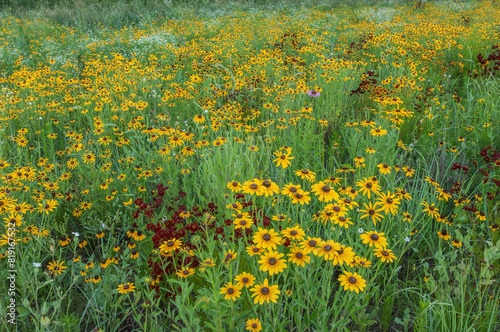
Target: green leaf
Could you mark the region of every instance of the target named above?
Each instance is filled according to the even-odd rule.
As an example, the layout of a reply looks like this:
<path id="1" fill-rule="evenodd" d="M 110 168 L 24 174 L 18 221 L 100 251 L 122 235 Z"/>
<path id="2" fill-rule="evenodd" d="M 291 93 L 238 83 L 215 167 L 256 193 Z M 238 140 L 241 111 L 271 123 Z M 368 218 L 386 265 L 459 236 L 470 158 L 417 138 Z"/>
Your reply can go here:
<path id="1" fill-rule="evenodd" d="M 18 315 L 17 317 L 23 317 L 29 314 L 30 314 L 30 310 L 24 307 L 19 307 L 21 306 L 17 307 Z"/>

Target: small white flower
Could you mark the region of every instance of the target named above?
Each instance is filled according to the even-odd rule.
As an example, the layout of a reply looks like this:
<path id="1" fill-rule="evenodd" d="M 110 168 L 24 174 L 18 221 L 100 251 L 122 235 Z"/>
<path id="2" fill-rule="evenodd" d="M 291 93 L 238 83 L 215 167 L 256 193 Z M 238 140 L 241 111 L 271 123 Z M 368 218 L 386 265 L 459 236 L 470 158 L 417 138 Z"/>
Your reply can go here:
<path id="1" fill-rule="evenodd" d="M 363 234 L 364 232 L 365 231 L 361 228 L 359 228 L 358 231 L 359 234 Z"/>
<path id="2" fill-rule="evenodd" d="M 41 267 L 41 263 L 33 263 L 33 267 Z"/>
<path id="3" fill-rule="evenodd" d="M 72 233 L 75 237 L 79 237 L 79 233 L 77 232 L 72 232 Z"/>
<path id="4" fill-rule="evenodd" d="M 410 240 L 410 237 L 405 237 L 405 239 L 403 239 L 407 242 L 410 242 L 411 238 Z"/>

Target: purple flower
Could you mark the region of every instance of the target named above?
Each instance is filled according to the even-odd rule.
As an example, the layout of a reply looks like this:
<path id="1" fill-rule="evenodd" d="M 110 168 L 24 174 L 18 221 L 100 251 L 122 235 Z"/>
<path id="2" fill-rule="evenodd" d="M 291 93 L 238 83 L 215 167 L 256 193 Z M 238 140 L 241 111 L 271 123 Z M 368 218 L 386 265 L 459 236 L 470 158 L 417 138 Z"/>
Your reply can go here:
<path id="1" fill-rule="evenodd" d="M 308 95 L 312 97 L 319 97 L 320 95 L 320 93 L 319 92 L 314 90 L 311 90 L 307 92 Z"/>

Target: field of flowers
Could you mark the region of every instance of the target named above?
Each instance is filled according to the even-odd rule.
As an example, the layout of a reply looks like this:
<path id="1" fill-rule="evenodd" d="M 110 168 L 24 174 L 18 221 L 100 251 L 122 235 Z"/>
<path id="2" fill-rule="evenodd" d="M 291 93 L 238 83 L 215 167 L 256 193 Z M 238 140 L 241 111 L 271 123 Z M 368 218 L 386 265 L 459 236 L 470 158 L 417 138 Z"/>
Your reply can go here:
<path id="1" fill-rule="evenodd" d="M 0 241 L 1 331 L 324 331 L 499 331 L 500 323 L 500 8 L 497 2 L 439 2 L 416 5 L 233 11 L 203 16 L 186 10 L 182 18 L 146 19 L 124 27 L 97 26 L 87 29 L 36 19 L 20 19 L 4 13 L 0 17 Z"/>

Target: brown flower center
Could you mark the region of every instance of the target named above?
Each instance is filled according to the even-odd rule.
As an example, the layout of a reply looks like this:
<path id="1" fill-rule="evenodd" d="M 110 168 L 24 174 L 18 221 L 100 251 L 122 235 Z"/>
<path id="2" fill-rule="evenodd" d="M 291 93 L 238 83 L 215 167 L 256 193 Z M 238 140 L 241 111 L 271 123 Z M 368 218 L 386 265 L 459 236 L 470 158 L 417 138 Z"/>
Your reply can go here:
<path id="1" fill-rule="evenodd" d="M 260 291 L 262 295 L 268 295 L 270 293 L 270 289 L 268 287 L 264 287 L 260 289 L 262 290 Z"/>
<path id="2" fill-rule="evenodd" d="M 258 188 L 258 185 L 256 184 L 252 184 L 251 183 L 250 188 L 254 190 Z"/>
<path id="3" fill-rule="evenodd" d="M 271 235 L 268 233 L 264 234 L 262 237 L 265 241 L 269 241 L 271 239 Z"/>
<path id="4" fill-rule="evenodd" d="M 332 246 L 330 245 L 325 245 L 323 249 L 325 250 L 323 251 L 328 251 L 332 250 Z"/>
<path id="5" fill-rule="evenodd" d="M 376 234 L 371 234 L 370 237 L 371 240 L 375 241 L 379 240 L 379 236 Z"/>
<path id="6" fill-rule="evenodd" d="M 276 258 L 272 257 L 268 260 L 268 263 L 271 265 L 275 265 L 277 262 Z"/>
<path id="7" fill-rule="evenodd" d="M 234 293 L 234 289 L 232 288 L 228 288 L 227 291 L 228 294 L 233 294 Z"/>
<path id="8" fill-rule="evenodd" d="M 174 246 L 174 241 L 168 241 L 167 244 L 167 246 L 171 247 Z"/>
<path id="9" fill-rule="evenodd" d="M 310 240 L 308 244 L 310 247 L 315 247 L 317 244 L 318 243 L 314 240 Z"/>
<path id="10" fill-rule="evenodd" d="M 352 276 L 348 278 L 348 281 L 352 284 L 356 284 L 357 280 L 355 277 Z"/>
<path id="11" fill-rule="evenodd" d="M 382 253 L 382 255 L 387 256 L 389 256 L 389 252 L 385 250 L 383 250 Z"/>
<path id="12" fill-rule="evenodd" d="M 264 187 L 269 188 L 271 186 L 271 182 L 267 180 L 264 180 L 266 181 L 262 181 L 264 182 L 262 183 Z"/>
<path id="13" fill-rule="evenodd" d="M 294 236 L 298 234 L 298 232 L 294 230 L 293 230 L 289 233 L 293 236 Z"/>
<path id="14" fill-rule="evenodd" d="M 327 193 L 331 191 L 329 190 L 331 190 L 329 186 L 326 185 L 321 188 L 324 193 Z"/>
<path id="15" fill-rule="evenodd" d="M 125 290 L 130 288 L 131 287 L 127 284 L 123 286 L 123 290 L 124 288 Z"/>
<path id="16" fill-rule="evenodd" d="M 185 275 L 188 275 L 189 274 L 189 270 L 183 270 L 183 272 L 181 272 Z"/>

